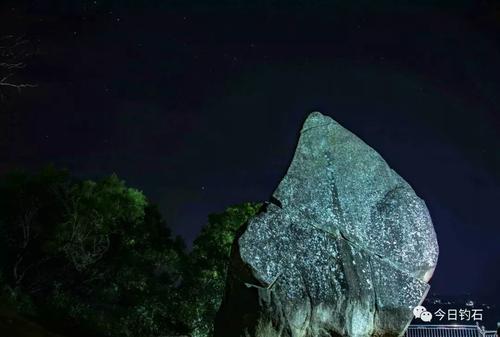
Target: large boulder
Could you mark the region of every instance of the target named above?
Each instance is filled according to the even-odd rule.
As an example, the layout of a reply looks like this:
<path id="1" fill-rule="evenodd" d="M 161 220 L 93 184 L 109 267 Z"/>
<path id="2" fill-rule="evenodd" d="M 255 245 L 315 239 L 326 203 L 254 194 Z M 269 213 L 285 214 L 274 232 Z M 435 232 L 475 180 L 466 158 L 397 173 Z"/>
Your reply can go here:
<path id="1" fill-rule="evenodd" d="M 314 112 L 305 121 L 294 157 L 288 171 L 264 209 L 241 229 L 234 243 L 224 299 L 216 318 L 215 337 L 242 337 L 401 336 L 412 319 L 412 309 L 423 301 L 429 289 L 427 282 L 432 275 L 438 259 L 438 246 L 431 219 L 425 204 L 405 181 L 391 169 L 378 153 L 353 134 L 327 116 Z"/>

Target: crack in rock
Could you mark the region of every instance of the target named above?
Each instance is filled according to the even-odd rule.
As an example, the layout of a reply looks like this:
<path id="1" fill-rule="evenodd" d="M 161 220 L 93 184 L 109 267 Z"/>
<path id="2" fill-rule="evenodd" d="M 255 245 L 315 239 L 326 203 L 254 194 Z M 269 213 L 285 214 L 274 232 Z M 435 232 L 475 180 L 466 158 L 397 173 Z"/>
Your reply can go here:
<path id="1" fill-rule="evenodd" d="M 224 299 L 215 321 L 215 337 L 252 337 L 401 336 L 412 318 L 412 309 L 421 303 L 429 289 L 428 281 L 437 264 L 438 246 L 434 228 L 425 203 L 418 197 L 408 183 L 393 171 L 379 154 L 356 136 L 329 117 L 317 112 L 310 115 L 304 123 L 294 157 L 287 172 L 264 209 L 247 223 L 234 242 Z"/>

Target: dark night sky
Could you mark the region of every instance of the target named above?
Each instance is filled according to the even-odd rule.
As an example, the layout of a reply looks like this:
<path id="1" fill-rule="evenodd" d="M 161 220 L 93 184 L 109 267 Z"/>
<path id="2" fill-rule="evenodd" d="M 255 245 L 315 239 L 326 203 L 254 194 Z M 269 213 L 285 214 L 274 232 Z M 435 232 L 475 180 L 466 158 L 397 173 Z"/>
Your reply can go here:
<path id="1" fill-rule="evenodd" d="M 399 174 L 407 180 L 428 204 L 440 242 L 440 260 L 432 282 L 432 291 L 444 294 L 471 293 L 490 297 L 490 301 L 500 303 L 500 233 L 498 216 L 500 190 L 500 7 L 493 2 L 476 1 L 434 5 L 429 2 L 378 2 L 374 5 L 335 5 L 333 1 L 307 2 L 274 1 L 272 6 L 259 2 L 202 1 L 198 3 L 150 1 L 137 6 L 134 1 L 62 1 L 0 2 L 0 32 L 24 34 L 39 48 L 39 55 L 32 59 L 23 79 L 35 81 L 40 87 L 15 95 L 0 107 L 0 173 L 16 167 L 35 168 L 50 161 L 83 177 L 97 178 L 114 172 L 158 203 L 173 230 L 191 242 L 210 213 L 241 202 L 266 200 L 280 181 L 291 159 L 301 124 L 309 111 L 318 110 L 333 117 L 376 149 Z"/>

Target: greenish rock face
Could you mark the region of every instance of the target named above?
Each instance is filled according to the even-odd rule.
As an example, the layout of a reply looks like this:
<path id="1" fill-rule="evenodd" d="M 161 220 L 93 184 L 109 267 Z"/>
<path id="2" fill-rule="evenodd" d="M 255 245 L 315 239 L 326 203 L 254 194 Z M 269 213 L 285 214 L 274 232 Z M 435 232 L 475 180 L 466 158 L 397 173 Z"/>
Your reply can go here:
<path id="1" fill-rule="evenodd" d="M 304 124 L 293 161 L 266 208 L 249 222 L 241 232 L 234 244 L 225 297 L 216 320 L 215 337 L 247 337 L 397 336 L 402 335 L 413 316 L 412 309 L 423 301 L 429 288 L 427 283 L 435 268 L 438 256 L 438 246 L 432 222 L 425 204 L 405 181 L 391 169 L 378 153 L 353 134 L 328 117 L 316 112 L 310 115 Z"/>

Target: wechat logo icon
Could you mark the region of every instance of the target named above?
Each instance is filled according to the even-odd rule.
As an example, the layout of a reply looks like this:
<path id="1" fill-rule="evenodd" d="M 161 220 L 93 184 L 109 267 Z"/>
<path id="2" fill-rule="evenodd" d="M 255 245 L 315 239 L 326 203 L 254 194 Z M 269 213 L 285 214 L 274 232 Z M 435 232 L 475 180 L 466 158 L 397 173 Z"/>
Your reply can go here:
<path id="1" fill-rule="evenodd" d="M 428 312 L 425 307 L 421 306 L 418 306 L 413 309 L 413 312 L 414 316 L 416 319 L 420 319 L 424 322 L 430 322 L 432 319 L 432 313 Z"/>

